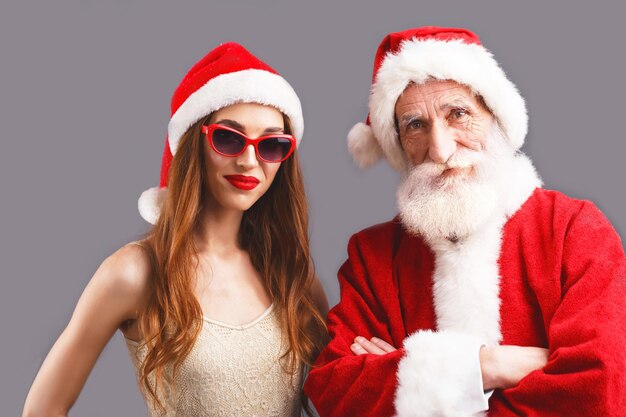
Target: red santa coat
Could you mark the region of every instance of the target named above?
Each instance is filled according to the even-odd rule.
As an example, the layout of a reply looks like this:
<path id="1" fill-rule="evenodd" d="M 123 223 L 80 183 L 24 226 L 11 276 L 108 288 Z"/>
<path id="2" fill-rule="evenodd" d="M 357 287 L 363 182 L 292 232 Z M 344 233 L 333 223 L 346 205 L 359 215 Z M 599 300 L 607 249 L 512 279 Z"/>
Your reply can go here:
<path id="1" fill-rule="evenodd" d="M 305 390 L 321 416 L 460 416 L 469 383 L 458 374 L 459 352 L 474 343 L 548 347 L 550 354 L 547 366 L 526 376 L 515 388 L 495 391 L 489 402 L 488 416 L 626 416 L 626 263 L 620 238 L 600 211 L 591 202 L 574 200 L 560 193 L 537 188 L 495 235 L 479 237 L 472 242 L 426 244 L 421 238 L 407 233 L 397 219 L 359 232 L 350 239 L 347 260 L 339 271 L 341 302 L 329 312 L 327 321 L 332 340 L 320 355 L 305 384 Z M 385 355 L 354 355 L 350 349 L 356 335 L 381 338 L 400 349 Z"/>

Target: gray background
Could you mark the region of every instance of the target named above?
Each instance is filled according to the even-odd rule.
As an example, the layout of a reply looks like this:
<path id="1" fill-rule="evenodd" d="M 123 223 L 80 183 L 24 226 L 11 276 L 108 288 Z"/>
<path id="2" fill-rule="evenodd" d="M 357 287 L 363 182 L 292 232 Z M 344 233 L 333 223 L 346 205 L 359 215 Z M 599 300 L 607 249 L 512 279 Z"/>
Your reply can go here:
<path id="1" fill-rule="evenodd" d="M 135 208 L 140 192 L 157 184 L 171 93 L 191 64 L 222 41 L 239 41 L 285 76 L 299 93 L 304 105 L 305 133 L 301 151 L 311 209 L 311 237 L 316 266 L 333 305 L 339 297 L 335 274 L 345 256 L 345 246 L 351 233 L 394 216 L 397 177 L 385 163 L 363 172 L 354 167 L 345 146 L 345 134 L 354 123 L 364 120 L 374 52 L 386 33 L 428 24 L 467 27 L 476 31 L 526 98 L 530 113 L 530 132 L 524 149 L 533 159 L 547 187 L 596 202 L 622 235 L 626 229 L 623 162 L 626 149 L 624 134 L 625 65 L 623 38 L 624 6 L 612 1 L 610 6 L 556 2 L 392 2 L 234 1 L 204 2 L 57 0 L 0 5 L 0 110 L 1 126 L 0 179 L 2 199 L 0 222 L 0 320 L 2 339 L 0 361 L 0 414 L 10 416 L 19 415 L 27 391 L 45 355 L 69 319 L 80 293 L 101 261 L 124 243 L 137 238 L 148 229 Z M 145 407 L 137 389 L 132 368 L 121 336 L 117 334 L 102 354 L 70 416 L 145 416 Z"/>

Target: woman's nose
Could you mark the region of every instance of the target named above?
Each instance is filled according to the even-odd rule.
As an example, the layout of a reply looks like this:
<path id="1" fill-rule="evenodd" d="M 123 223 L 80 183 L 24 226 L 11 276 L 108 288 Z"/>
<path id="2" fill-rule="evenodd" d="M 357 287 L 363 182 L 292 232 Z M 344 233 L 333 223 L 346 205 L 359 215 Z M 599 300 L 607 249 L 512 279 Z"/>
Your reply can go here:
<path id="1" fill-rule="evenodd" d="M 258 166 L 258 162 L 254 146 L 251 144 L 246 147 L 243 153 L 237 156 L 237 165 L 247 169 L 252 168 Z"/>

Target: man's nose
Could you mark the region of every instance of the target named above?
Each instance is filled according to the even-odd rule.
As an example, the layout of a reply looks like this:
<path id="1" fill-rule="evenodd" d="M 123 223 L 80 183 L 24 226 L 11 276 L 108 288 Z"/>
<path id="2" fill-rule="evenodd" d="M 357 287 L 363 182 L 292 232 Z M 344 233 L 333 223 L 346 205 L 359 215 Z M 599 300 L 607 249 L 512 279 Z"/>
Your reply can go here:
<path id="1" fill-rule="evenodd" d="M 249 169 L 258 166 L 258 162 L 254 146 L 251 144 L 246 147 L 246 148 L 242 154 L 237 157 L 237 165 L 243 168 Z"/>
<path id="2" fill-rule="evenodd" d="M 431 160 L 436 163 L 446 163 L 451 156 L 456 152 L 457 145 L 454 134 L 445 126 L 438 124 L 434 124 L 431 128 L 428 155 Z"/>

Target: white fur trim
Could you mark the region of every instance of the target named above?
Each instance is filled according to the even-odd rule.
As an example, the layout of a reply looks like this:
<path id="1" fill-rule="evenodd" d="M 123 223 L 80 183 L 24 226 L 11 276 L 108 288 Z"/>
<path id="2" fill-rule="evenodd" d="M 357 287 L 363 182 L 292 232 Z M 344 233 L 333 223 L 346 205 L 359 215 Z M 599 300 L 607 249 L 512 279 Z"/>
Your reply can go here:
<path id="1" fill-rule="evenodd" d="M 414 39 L 403 43 L 398 53 L 386 56 L 377 74 L 369 100 L 370 121 L 374 134 L 391 166 L 400 171 L 405 171 L 407 162 L 403 152 L 398 142 L 394 119 L 396 101 L 410 82 L 421 84 L 432 78 L 443 80 L 452 80 L 467 86 L 482 96 L 487 106 L 492 111 L 514 148 L 519 149 L 522 145 L 527 132 L 528 116 L 523 98 L 490 53 L 483 46 L 456 41 L 420 40 Z"/>
<path id="2" fill-rule="evenodd" d="M 478 338 L 451 331 L 434 332 L 421 330 L 405 339 L 404 346 L 406 353 L 399 363 L 397 375 L 398 383 L 394 403 L 398 417 L 461 417 L 481 415 L 476 413 L 486 409 L 488 405 L 481 389 L 480 382 L 479 349 L 483 342 Z M 478 371 L 478 377 L 474 374 Z"/>
<path id="3" fill-rule="evenodd" d="M 186 130 L 203 117 L 221 108 L 238 103 L 257 103 L 275 107 L 290 118 L 294 135 L 299 146 L 303 133 L 303 118 L 300 100 L 291 86 L 285 79 L 278 75 L 264 70 L 251 69 L 221 75 L 213 78 L 188 97 L 172 117 L 168 126 L 168 134 L 170 149 L 173 155 L 182 136 Z"/>
<path id="4" fill-rule="evenodd" d="M 504 188 L 509 192 L 502 201 L 505 215 L 509 218 L 514 215 L 524 202 L 528 199 L 535 189 L 542 186 L 542 181 L 531 161 L 527 156 L 519 151 L 510 167 L 510 184 L 515 184 Z"/>
<path id="5" fill-rule="evenodd" d="M 348 142 L 348 148 L 353 157 L 354 161 L 362 168 L 372 166 L 380 160 L 382 156 L 382 150 L 373 134 L 371 127 L 364 123 L 356 123 L 348 134 L 347 138 Z"/>
<path id="6" fill-rule="evenodd" d="M 498 261 L 501 249 L 501 231 L 507 221 L 542 183 L 529 159 L 521 153 L 513 159 L 510 174 L 506 176 L 509 186 L 500 203 L 499 215 L 494 216 L 476 232 L 457 243 L 453 243 L 446 239 L 431 239 L 427 241 L 435 257 L 433 296 L 435 308 L 437 332 L 421 331 L 409 336 L 404 342 L 405 354 L 398 366 L 398 386 L 394 403 L 398 417 L 443 416 L 463 417 L 484 415 L 481 402 L 487 399 L 476 392 L 477 377 L 471 370 L 481 345 L 495 345 L 501 341 L 500 323 L 499 270 Z"/>
<path id="7" fill-rule="evenodd" d="M 437 325 L 437 330 L 453 330 L 479 337 L 489 345 L 495 345 L 501 341 L 499 308 L 500 304 L 499 290 L 500 270 L 498 262 L 501 250 L 501 235 L 504 224 L 522 205 L 542 183 L 529 159 L 519 152 L 513 159 L 508 175 L 502 176 L 507 185 L 498 187 L 506 192 L 499 201 L 500 207 L 495 215 L 490 220 L 471 235 L 454 244 L 446 239 L 430 239 L 428 243 L 435 256 L 435 269 L 433 273 L 433 292 Z"/>
<path id="8" fill-rule="evenodd" d="M 501 339 L 499 322 L 500 314 L 499 282 L 500 278 L 498 261 L 501 247 L 501 230 L 505 220 L 504 216 L 497 216 L 473 234 L 456 243 L 452 243 L 446 239 L 438 239 L 428 242 L 435 256 L 435 267 L 433 275 L 433 293 L 437 326 L 437 330 L 452 330 L 477 337 L 489 345 L 497 345 Z"/>
<path id="9" fill-rule="evenodd" d="M 154 224 L 158 221 L 162 206 L 165 200 L 167 193 L 167 188 L 153 187 L 143 192 L 138 201 L 138 207 L 141 217 L 149 223 Z"/>

